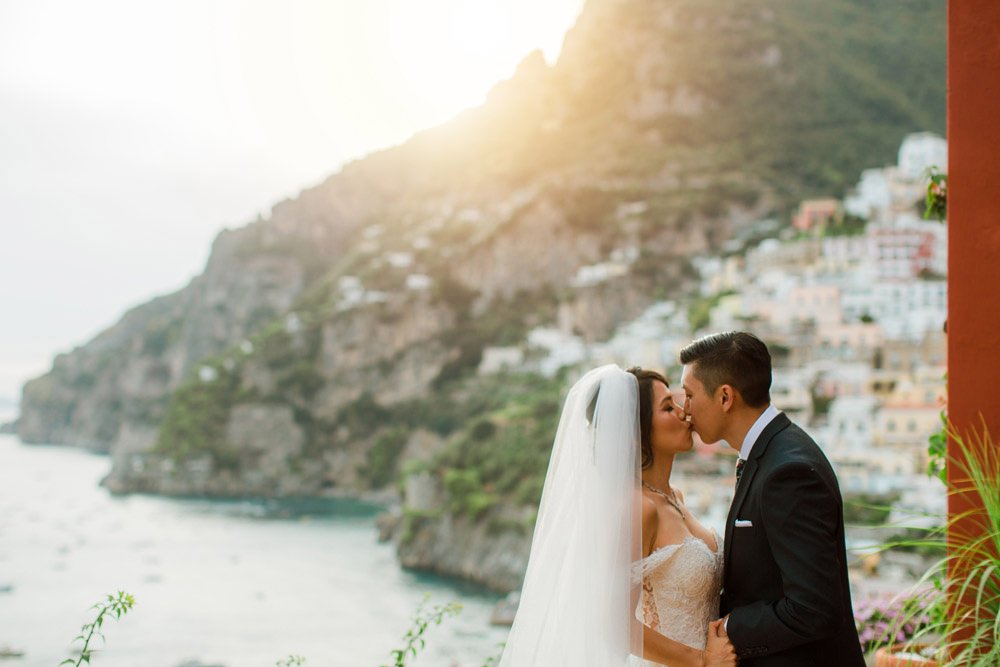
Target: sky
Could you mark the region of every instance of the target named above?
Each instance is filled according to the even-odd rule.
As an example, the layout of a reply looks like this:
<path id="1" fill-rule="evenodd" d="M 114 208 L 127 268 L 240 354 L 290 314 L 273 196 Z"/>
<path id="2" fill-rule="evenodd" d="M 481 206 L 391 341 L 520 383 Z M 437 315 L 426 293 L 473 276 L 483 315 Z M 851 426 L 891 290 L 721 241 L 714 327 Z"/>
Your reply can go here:
<path id="1" fill-rule="evenodd" d="M 394 144 L 482 102 L 494 83 L 510 76 L 522 58 L 538 48 L 553 63 L 585 0 L 210 0 L 144 1 L 0 0 L 0 399 L 19 397 L 22 382 L 49 369 L 53 355 L 80 345 L 117 320 L 126 309 L 182 287 L 204 267 L 213 237 L 222 229 L 241 226 L 268 212 L 273 204 L 323 180 L 348 161 Z"/>

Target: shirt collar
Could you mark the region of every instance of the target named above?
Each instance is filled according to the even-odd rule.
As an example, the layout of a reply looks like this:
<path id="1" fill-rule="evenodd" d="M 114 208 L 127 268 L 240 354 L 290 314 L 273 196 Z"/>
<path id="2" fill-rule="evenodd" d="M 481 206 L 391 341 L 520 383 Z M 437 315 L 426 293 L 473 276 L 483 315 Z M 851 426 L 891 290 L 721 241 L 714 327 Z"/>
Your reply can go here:
<path id="1" fill-rule="evenodd" d="M 754 445 L 760 435 L 771 421 L 781 413 L 773 405 L 769 405 L 761 415 L 757 419 L 748 431 L 739 450 L 739 458 L 746 460 L 749 456 Z"/>

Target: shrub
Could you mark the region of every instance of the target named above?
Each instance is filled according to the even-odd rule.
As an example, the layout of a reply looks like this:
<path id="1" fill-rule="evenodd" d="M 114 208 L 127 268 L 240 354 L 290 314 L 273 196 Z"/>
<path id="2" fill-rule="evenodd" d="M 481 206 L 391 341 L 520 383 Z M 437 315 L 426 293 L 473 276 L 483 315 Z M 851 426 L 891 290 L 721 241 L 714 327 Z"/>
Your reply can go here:
<path id="1" fill-rule="evenodd" d="M 906 601 L 890 597 L 883 598 L 862 600 L 854 604 L 854 617 L 863 651 L 867 653 L 885 643 L 901 643 L 912 639 L 919 632 L 928 626 L 930 619 L 929 614 L 911 615 Z"/>
<path id="2" fill-rule="evenodd" d="M 221 362 L 201 365 L 213 369 L 215 376 L 212 380 L 203 380 L 196 376 L 190 379 L 171 395 L 155 446 L 153 451 L 170 457 L 178 461 L 206 454 L 210 456 L 215 464 L 226 468 L 233 464 L 233 454 L 226 449 L 225 430 L 239 387 L 239 373 L 228 371 Z"/>
<path id="3" fill-rule="evenodd" d="M 396 473 L 398 460 L 407 442 L 407 432 L 400 428 L 395 428 L 381 434 L 367 452 L 367 463 L 363 472 L 372 487 L 381 487 L 393 481 Z"/>
<path id="4" fill-rule="evenodd" d="M 867 494 L 845 495 L 844 500 L 844 523 L 859 525 L 883 525 L 889 517 L 893 505 L 898 499 L 898 493 L 885 496 L 874 494 Z"/>

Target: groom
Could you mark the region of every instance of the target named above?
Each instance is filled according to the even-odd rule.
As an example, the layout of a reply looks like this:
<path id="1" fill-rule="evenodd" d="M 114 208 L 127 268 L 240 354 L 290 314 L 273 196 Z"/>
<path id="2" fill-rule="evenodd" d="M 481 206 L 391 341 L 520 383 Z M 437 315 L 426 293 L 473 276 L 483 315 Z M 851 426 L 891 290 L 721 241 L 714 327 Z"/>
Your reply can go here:
<path id="1" fill-rule="evenodd" d="M 842 501 L 834 471 L 817 444 L 800 428 L 770 404 L 771 359 L 766 345 L 752 333 L 726 332 L 707 336 L 691 343 L 680 352 L 686 413 L 703 442 L 712 443 L 723 439 L 739 453 L 735 496 L 726 522 L 724 575 L 720 609 L 723 619 L 708 630 L 729 637 L 744 667 L 861 667 L 865 666 L 853 617 L 847 572 Z"/>

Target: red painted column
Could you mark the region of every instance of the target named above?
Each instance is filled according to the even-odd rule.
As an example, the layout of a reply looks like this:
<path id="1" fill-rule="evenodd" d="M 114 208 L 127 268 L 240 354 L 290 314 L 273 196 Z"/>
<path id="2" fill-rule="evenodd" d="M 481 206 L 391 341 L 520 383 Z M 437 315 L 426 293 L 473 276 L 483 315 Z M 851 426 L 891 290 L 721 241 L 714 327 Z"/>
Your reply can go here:
<path id="1" fill-rule="evenodd" d="M 956 430 L 963 435 L 974 429 L 981 432 L 983 419 L 996 445 L 1000 445 L 1000 250 L 1000 0 L 948 0 L 948 97 L 947 101 L 949 162 L 948 191 L 948 414 Z M 955 522 L 948 531 L 952 544 L 967 542 L 971 536 L 982 534 L 981 516 L 972 515 Z M 949 516 L 956 517 L 979 504 L 967 495 L 949 496 Z M 948 455 L 957 457 L 959 450 L 951 440 Z M 950 465 L 949 481 L 958 481 L 957 471 Z M 961 576 L 961 567 L 951 574 Z"/>

